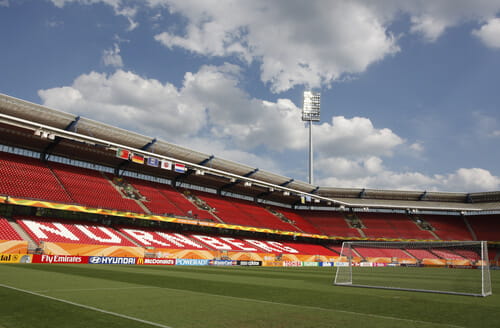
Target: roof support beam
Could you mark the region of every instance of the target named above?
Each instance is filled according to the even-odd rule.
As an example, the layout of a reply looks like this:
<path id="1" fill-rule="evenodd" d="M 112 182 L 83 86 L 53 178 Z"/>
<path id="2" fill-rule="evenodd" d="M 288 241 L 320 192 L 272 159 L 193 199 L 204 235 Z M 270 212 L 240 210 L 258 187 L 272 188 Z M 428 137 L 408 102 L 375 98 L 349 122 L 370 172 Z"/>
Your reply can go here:
<path id="1" fill-rule="evenodd" d="M 52 142 L 40 153 L 40 160 L 45 161 L 49 158 L 52 151 L 61 141 L 63 139 L 57 136 L 56 136 Z M 64 128 L 64 130 L 69 131 L 75 130 L 77 125 L 80 118 L 80 116 L 78 116 Z"/>
<path id="2" fill-rule="evenodd" d="M 219 188 L 221 192 L 224 189 L 226 189 L 236 185 L 237 184 L 242 182 L 244 180 L 240 179 L 238 179 L 235 181 L 230 183 L 223 186 Z M 259 171 L 259 168 L 255 168 L 255 169 L 243 175 L 243 177 L 250 177 Z"/>

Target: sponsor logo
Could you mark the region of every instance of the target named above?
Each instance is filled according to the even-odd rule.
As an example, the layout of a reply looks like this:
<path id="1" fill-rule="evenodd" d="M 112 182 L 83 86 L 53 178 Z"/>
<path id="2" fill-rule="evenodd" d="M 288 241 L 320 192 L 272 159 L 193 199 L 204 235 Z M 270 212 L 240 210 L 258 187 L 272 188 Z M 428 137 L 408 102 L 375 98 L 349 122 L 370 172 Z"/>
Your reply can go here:
<path id="1" fill-rule="evenodd" d="M 0 254 L 0 263 L 18 263 L 21 257 L 20 255 L 16 254 Z"/>
<path id="2" fill-rule="evenodd" d="M 176 260 L 171 258 L 140 258 L 137 260 L 137 264 L 142 265 L 174 265 L 176 264 Z"/>
<path id="3" fill-rule="evenodd" d="M 303 263 L 300 261 L 284 261 L 283 264 L 283 266 L 288 267 L 298 267 L 302 266 Z"/>
<path id="4" fill-rule="evenodd" d="M 303 262 L 303 266 L 308 267 L 315 267 L 319 266 L 319 262 L 309 262 L 305 261 L 307 262 Z"/>
<path id="5" fill-rule="evenodd" d="M 335 262 L 334 265 L 336 267 L 348 267 L 349 265 L 349 263 L 347 262 Z"/>
<path id="6" fill-rule="evenodd" d="M 84 258 L 80 256 L 52 255 L 35 255 L 33 261 L 35 263 L 73 263 L 77 264 L 86 262 L 82 259 Z"/>
<path id="7" fill-rule="evenodd" d="M 31 255 L 23 254 L 0 254 L 0 263 L 30 263 L 31 261 Z"/>
<path id="8" fill-rule="evenodd" d="M 262 261 L 237 261 L 237 265 L 244 266 L 262 266 Z"/>
<path id="9" fill-rule="evenodd" d="M 231 266 L 235 265 L 235 261 L 229 260 L 210 260 L 209 263 L 209 265 L 218 266 Z"/>
<path id="10" fill-rule="evenodd" d="M 333 267 L 334 265 L 334 263 L 332 262 L 322 262 L 321 261 L 320 266 L 325 267 Z"/>
<path id="11" fill-rule="evenodd" d="M 129 257 L 114 257 L 96 256 L 93 256 L 89 257 L 89 264 L 122 264 L 135 265 L 136 263 L 137 258 Z"/>
<path id="12" fill-rule="evenodd" d="M 209 264 L 209 260 L 203 259 L 176 259 L 176 265 L 185 265 L 198 266 L 207 265 Z"/>

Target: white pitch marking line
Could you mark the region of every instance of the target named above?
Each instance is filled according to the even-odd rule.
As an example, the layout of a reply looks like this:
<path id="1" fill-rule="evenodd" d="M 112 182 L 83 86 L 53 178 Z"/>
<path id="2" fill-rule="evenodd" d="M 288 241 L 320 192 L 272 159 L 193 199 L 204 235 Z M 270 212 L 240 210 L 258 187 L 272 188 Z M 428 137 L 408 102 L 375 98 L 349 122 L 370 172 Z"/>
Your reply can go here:
<path id="1" fill-rule="evenodd" d="M 376 318 L 417 323 L 426 324 L 432 324 L 445 327 L 462 328 L 466 327 L 456 325 L 440 323 L 425 321 L 409 319 L 366 313 L 343 310 L 333 309 L 303 305 L 275 302 L 256 299 L 246 298 L 224 295 L 212 294 L 203 292 L 191 291 L 165 287 L 145 286 L 129 286 L 131 287 L 101 288 L 75 289 L 55 289 L 44 291 L 47 292 L 74 291 L 86 291 L 109 290 L 111 289 L 116 290 L 139 289 L 154 289 L 174 291 L 184 293 L 199 294 L 214 297 L 227 298 L 237 300 L 284 306 L 303 308 L 314 310 L 326 311 L 342 313 L 353 315 L 359 315 Z"/>
<path id="2" fill-rule="evenodd" d="M 0 284 L 0 286 L 5 288 L 14 290 L 41 297 L 68 304 L 79 307 L 118 317 L 138 322 L 153 326 L 164 328 L 172 328 L 172 327 L 153 322 L 141 319 L 126 315 L 105 310 L 98 308 L 82 304 L 77 303 L 70 301 L 53 297 L 35 292 L 14 287 L 3 284 Z"/>

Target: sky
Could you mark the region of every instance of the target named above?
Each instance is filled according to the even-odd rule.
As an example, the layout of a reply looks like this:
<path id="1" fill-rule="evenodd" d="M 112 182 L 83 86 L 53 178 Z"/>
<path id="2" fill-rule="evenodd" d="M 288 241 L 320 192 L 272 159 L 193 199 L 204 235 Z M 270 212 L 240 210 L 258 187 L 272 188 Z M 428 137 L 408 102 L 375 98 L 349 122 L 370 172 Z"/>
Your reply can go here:
<path id="1" fill-rule="evenodd" d="M 297 180 L 308 181 L 308 130 L 301 117 L 303 91 L 311 90 L 321 93 L 321 121 L 313 125 L 314 163 L 314 185 L 333 187 L 462 192 L 499 191 L 500 184 L 500 0 L 250 0 L 0 0 L 0 93 L 79 115 L 226 159 L 280 174 Z"/>

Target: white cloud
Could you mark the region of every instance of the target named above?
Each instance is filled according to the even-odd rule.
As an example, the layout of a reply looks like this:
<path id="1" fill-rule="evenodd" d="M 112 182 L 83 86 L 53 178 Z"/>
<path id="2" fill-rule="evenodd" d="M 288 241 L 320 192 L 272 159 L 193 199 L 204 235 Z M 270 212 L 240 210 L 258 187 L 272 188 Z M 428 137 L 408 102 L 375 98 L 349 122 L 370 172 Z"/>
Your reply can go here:
<path id="1" fill-rule="evenodd" d="M 490 20 L 479 29 L 472 32 L 475 36 L 479 38 L 485 45 L 491 48 L 500 49 L 500 18 L 494 18 Z"/>
<path id="2" fill-rule="evenodd" d="M 494 176 L 487 170 L 479 168 L 460 168 L 456 172 L 443 177 L 442 182 L 443 188 L 450 190 L 459 190 L 461 189 L 467 191 L 491 191 L 500 189 L 500 177 Z"/>
<path id="3" fill-rule="evenodd" d="M 211 56 L 238 56 L 247 61 L 258 59 L 261 63 L 261 80 L 270 84 L 272 91 L 280 92 L 302 84 L 314 87 L 328 84 L 346 74 L 358 73 L 363 71 L 371 64 L 399 50 L 392 35 L 386 31 L 381 20 L 363 4 L 353 1 L 316 1 L 312 2 L 262 1 L 247 2 L 207 1 L 202 2 L 194 1 L 150 1 L 151 4 L 167 4 L 170 10 L 188 18 L 188 23 L 182 35 L 164 31 L 155 38 L 169 48 L 179 47 L 201 54 Z"/>
<path id="4" fill-rule="evenodd" d="M 206 121 L 206 116 L 202 105 L 185 97 L 176 87 L 170 84 L 163 84 L 156 80 L 143 78 L 133 73 L 120 70 L 110 75 L 93 72 L 79 76 L 71 86 L 38 91 L 45 105 L 79 114 L 125 128 L 129 128 L 146 134 L 163 135 L 170 137 L 190 135 L 196 134 Z"/>
<path id="5" fill-rule="evenodd" d="M 120 49 L 119 44 L 115 43 L 113 48 L 104 50 L 102 58 L 103 62 L 106 66 L 119 67 L 123 67 L 123 62 L 122 58 L 120 54 Z"/>
<path id="6" fill-rule="evenodd" d="M 434 191 L 467 192 L 491 191 L 500 189 L 500 177 L 492 175 L 489 171 L 478 168 L 461 168 L 452 173 L 442 174 L 428 175 L 418 172 L 395 172 L 385 167 L 382 160 L 377 157 L 370 157 L 366 158 L 350 160 L 344 158 L 329 158 L 318 161 L 316 167 L 323 177 L 318 181 L 319 185 L 326 186 L 332 186 L 350 188 L 367 188 L 401 190 L 423 190 Z"/>
<path id="7" fill-rule="evenodd" d="M 376 2 L 364 0 L 349 1 L 343 0 L 321 0 L 302 2 L 254 0 L 250 2 L 202 1 L 149 0 L 149 6 L 167 6 L 171 12 L 184 16 L 187 20 L 184 31 L 177 32 L 171 29 L 154 37 L 168 48 L 179 47 L 206 56 L 238 56 L 248 62 L 256 59 L 260 64 L 262 81 L 269 84 L 274 92 L 286 91 L 299 84 L 311 87 L 328 86 L 331 82 L 342 78 L 346 75 L 361 73 L 372 64 L 398 52 L 397 38 L 390 31 L 391 24 L 404 15 L 409 17 L 411 24 L 408 32 L 421 35 L 423 39 L 431 42 L 435 41 L 449 28 L 468 21 L 485 21 L 500 10 L 500 3 L 496 0 L 445 0 L 437 1 L 415 0 L 382 1 Z"/>
<path id="8" fill-rule="evenodd" d="M 260 65 L 261 79 L 274 92 L 286 91 L 298 85 L 304 85 L 311 88 L 329 86 L 332 82 L 363 72 L 372 64 L 400 51 L 397 41 L 391 30 L 393 23 L 406 16 L 410 22 L 409 33 L 418 34 L 425 40 L 434 42 L 449 28 L 465 22 L 489 22 L 473 33 L 490 46 L 498 46 L 498 38 L 494 33 L 496 26 L 495 14 L 500 11 L 499 0 L 441 0 L 437 1 L 417 0 L 393 0 L 383 1 L 355 0 L 314 0 L 310 1 L 266 0 L 240 1 L 218 0 L 149 0 L 145 2 L 137 0 L 51 0 L 55 6 L 62 7 L 69 2 L 85 5 L 100 3 L 108 5 L 113 8 L 115 14 L 125 17 L 129 22 L 129 30 L 135 29 L 139 25 L 134 19 L 142 5 L 152 8 L 167 8 L 171 14 L 182 16 L 186 26 L 168 25 L 163 32 L 154 35 L 156 40 L 169 48 L 178 47 L 201 55 L 225 57 L 235 56 L 247 63 L 257 61 Z M 151 18 L 158 17 L 158 11 L 154 11 Z"/>
<path id="9" fill-rule="evenodd" d="M 332 123 L 323 123 L 316 127 L 312 127 L 315 129 L 314 136 L 316 146 L 320 151 L 322 156 L 341 156 L 345 157 L 376 156 L 392 156 L 395 147 L 402 145 L 405 141 L 400 137 L 387 128 L 380 129 L 376 129 L 369 118 L 355 117 L 350 119 L 343 116 L 336 116 L 332 118 Z"/>
<path id="10" fill-rule="evenodd" d="M 0 7 L 9 7 L 10 5 L 9 0 L 0 0 Z"/>

